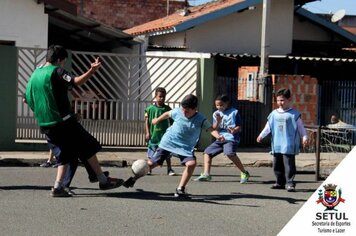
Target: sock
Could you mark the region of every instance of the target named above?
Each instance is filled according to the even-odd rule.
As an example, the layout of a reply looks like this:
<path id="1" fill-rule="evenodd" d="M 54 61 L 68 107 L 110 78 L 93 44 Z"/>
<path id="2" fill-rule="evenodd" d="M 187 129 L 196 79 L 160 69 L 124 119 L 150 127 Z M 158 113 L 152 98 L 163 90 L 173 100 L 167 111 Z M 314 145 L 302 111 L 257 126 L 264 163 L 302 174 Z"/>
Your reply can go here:
<path id="1" fill-rule="evenodd" d="M 62 187 L 62 182 L 58 181 L 55 181 L 54 186 L 55 189 L 61 189 Z"/>
<path id="2" fill-rule="evenodd" d="M 98 181 L 103 184 L 107 183 L 107 177 L 102 173 L 98 175 L 97 174 Z"/>

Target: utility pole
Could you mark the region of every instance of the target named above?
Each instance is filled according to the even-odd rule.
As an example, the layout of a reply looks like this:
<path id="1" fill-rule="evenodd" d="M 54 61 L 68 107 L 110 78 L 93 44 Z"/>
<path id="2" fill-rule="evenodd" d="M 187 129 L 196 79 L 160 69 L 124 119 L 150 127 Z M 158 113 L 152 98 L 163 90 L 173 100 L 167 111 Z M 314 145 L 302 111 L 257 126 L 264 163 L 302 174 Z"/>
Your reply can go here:
<path id="1" fill-rule="evenodd" d="M 262 18 L 261 37 L 261 44 L 260 61 L 260 65 L 258 79 L 259 90 L 258 91 L 259 97 L 259 101 L 263 103 L 265 103 L 265 85 L 266 77 L 268 74 L 268 67 L 269 47 L 268 26 L 269 21 L 270 9 L 271 0 L 263 0 Z"/>

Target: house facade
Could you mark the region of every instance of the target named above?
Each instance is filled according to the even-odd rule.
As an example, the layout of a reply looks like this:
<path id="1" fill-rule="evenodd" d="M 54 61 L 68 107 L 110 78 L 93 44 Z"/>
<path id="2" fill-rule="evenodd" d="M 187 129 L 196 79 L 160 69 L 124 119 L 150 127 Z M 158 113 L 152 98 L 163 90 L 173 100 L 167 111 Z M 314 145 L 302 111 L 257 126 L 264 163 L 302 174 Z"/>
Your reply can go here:
<path id="1" fill-rule="evenodd" d="M 212 19 L 207 19 L 206 22 L 196 25 L 186 30 L 159 35 L 150 35 L 148 40 L 150 45 L 155 45 L 164 47 L 179 48 L 183 48 L 187 51 L 195 52 L 216 53 L 235 53 L 242 54 L 246 53 L 259 55 L 261 45 L 262 3 L 247 7 L 237 4 L 229 10 L 230 14 L 224 13 L 227 16 L 218 17 L 215 19 L 211 16 Z M 269 25 L 274 27 L 269 27 L 268 33 L 270 37 L 269 42 L 269 50 L 271 54 L 275 54 L 282 55 L 290 53 L 292 49 L 293 25 L 293 16 L 294 4 L 292 0 L 285 1 L 272 1 L 270 13 Z M 192 12 L 185 16 L 176 15 L 179 18 L 189 18 Z M 234 3 L 239 1 L 230 1 Z M 125 32 L 131 32 L 131 29 Z M 213 5 L 219 2 L 210 4 Z"/>
<path id="2" fill-rule="evenodd" d="M 33 6 L 41 8 L 41 13 L 48 18 L 42 20 L 48 24 L 48 33 L 44 32 L 43 38 L 48 38 L 43 47 L 39 44 L 21 44 L 25 41 L 30 42 L 26 37 L 18 36 L 10 29 L 0 31 L 0 43 L 5 45 L 36 48 L 46 48 L 49 43 L 60 43 L 73 50 L 100 52 L 109 61 L 108 66 L 119 63 L 118 68 L 126 67 L 126 63 L 121 64 L 120 59 L 110 62 L 117 55 L 105 54 L 107 52 L 138 56 L 134 61 L 138 73 L 129 73 L 134 79 L 141 78 L 134 83 L 142 85 L 142 77 L 149 85 L 144 102 L 150 102 L 150 91 L 162 83 L 155 76 L 162 78 L 172 91 L 180 90 L 175 85 L 192 77 L 197 84 L 195 92 L 203 103 L 200 108 L 209 118 L 213 109 L 213 99 L 217 92 L 228 92 L 238 99 L 240 110 L 246 122 L 245 127 L 253 127 L 255 130 L 248 130 L 249 137 L 243 137 L 244 143 L 247 139 L 249 144 L 255 144 L 255 136 L 263 125 L 267 114 L 274 107 L 273 94 L 279 87 L 288 87 L 292 89 L 294 105 L 301 111 L 306 124 L 326 124 L 331 113 L 345 111 L 341 104 L 348 104 L 346 110 L 352 112 L 354 104 L 350 103 L 353 97 L 349 96 L 345 100 L 343 94 L 354 94 L 355 86 L 338 82 L 344 80 L 355 81 L 355 60 L 352 53 L 341 49 L 353 46 L 356 40 L 353 34 L 345 31 L 335 25 L 315 18 L 315 15 L 298 8 L 307 1 L 297 0 L 271 1 L 268 28 L 269 76 L 262 84 L 258 76 L 260 59 L 262 16 L 262 0 L 231 0 L 217 1 L 204 5 L 180 10 L 162 18 L 122 31 L 87 18 L 80 11 L 81 4 L 87 7 L 95 1 L 70 1 L 20 1 L 6 1 L 8 7 L 16 8 L 14 2 L 30 2 Z M 180 65 L 190 57 L 194 58 L 194 68 L 193 78 L 187 68 L 181 69 L 181 77 L 176 77 L 173 67 L 180 68 L 173 63 Z M 263 84 L 267 100 L 261 104 L 259 91 Z M 0 99 L 8 109 L 6 114 L 16 113 L 6 100 Z M 12 75 L 17 68 L 8 66 L 1 70 Z M 14 48 L 1 48 L 9 55 L 15 55 Z M 3 98 L 14 96 L 11 89 L 2 93 Z M 154 73 L 146 68 L 148 63 L 157 68 Z M 104 77 L 119 77 L 114 70 Z M 6 64 L 11 60 L 16 64 L 16 58 L 2 58 Z M 176 52 L 185 51 L 184 61 Z M 100 102 L 106 103 L 113 97 L 107 97 Z M 165 57 L 167 62 L 155 63 Z M 344 119 L 352 116 L 343 112 Z M 177 82 L 170 81 L 171 77 L 178 78 Z M 3 79 L 4 87 L 10 85 Z M 142 89 L 138 86 L 134 94 Z M 337 92 L 327 89 L 338 88 Z M 170 95 L 177 96 L 180 94 L 175 92 Z M 183 89 L 190 85 L 186 82 Z M 97 8 L 86 12 L 94 12 Z M 13 105 L 16 107 L 16 97 Z M 337 83 L 328 83 L 333 80 Z M 12 88 L 16 90 L 15 84 Z"/>
<path id="3" fill-rule="evenodd" d="M 21 47 L 44 48 L 48 47 L 48 15 L 44 13 L 44 8 L 43 4 L 36 4 L 35 1 L 19 0 L 14 1 L 12 0 L 2 0 L 0 4 L 0 44 L 5 45 Z"/>
<path id="4" fill-rule="evenodd" d="M 218 85 L 228 77 L 238 79 L 237 96 L 241 108 L 246 111 L 252 108 L 246 105 L 257 105 L 261 99 L 261 86 L 266 90 L 263 100 L 267 96 L 265 111 L 273 109 L 275 105 L 272 94 L 279 88 L 284 87 L 290 88 L 294 95 L 293 102 L 302 113 L 302 117 L 306 124 L 313 125 L 327 125 L 331 113 L 339 113 L 343 119 L 356 123 L 356 117 L 352 115 L 355 106 L 343 107 L 337 104 L 345 104 L 344 100 L 351 99 L 355 92 L 354 85 L 346 86 L 342 85 L 342 81 L 356 81 L 355 53 L 345 48 L 354 48 L 356 43 L 356 36 L 338 25 L 327 20 L 302 8 L 303 4 L 311 1 L 301 1 L 295 0 L 277 1 L 271 0 L 267 26 L 268 68 L 269 78 L 258 78 L 260 63 L 263 0 L 227 0 L 213 2 L 205 5 L 189 8 L 185 11 L 178 12 L 169 16 L 134 27 L 124 31 L 132 35 L 147 40 L 147 50 L 203 52 L 212 54 L 215 60 L 215 75 Z M 331 97 L 338 102 L 326 102 L 328 97 Z M 259 122 L 266 122 L 254 117 L 247 118 Z M 262 125 L 254 123 L 248 125 L 256 128 Z M 330 92 L 330 85 L 339 90 Z M 260 116 L 265 116 L 267 112 L 261 112 Z"/>

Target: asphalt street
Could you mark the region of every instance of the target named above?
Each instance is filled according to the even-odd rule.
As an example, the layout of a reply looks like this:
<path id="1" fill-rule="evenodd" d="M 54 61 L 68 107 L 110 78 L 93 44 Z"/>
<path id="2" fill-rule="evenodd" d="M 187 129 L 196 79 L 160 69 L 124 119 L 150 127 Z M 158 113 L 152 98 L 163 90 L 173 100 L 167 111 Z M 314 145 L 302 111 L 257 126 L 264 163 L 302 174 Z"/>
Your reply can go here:
<path id="1" fill-rule="evenodd" d="M 246 184 L 241 184 L 238 170 L 233 167 L 216 167 L 212 169 L 213 178 L 211 182 L 200 182 L 190 181 L 187 190 L 192 195 L 190 199 L 183 200 L 174 198 L 173 194 L 181 176 L 166 176 L 166 167 L 153 169 L 153 175 L 144 177 L 137 182 L 134 188 L 129 189 L 122 187 L 114 190 L 100 191 L 97 184 L 89 183 L 84 168 L 79 168 L 72 185 L 76 194 L 73 198 L 53 198 L 49 196 L 56 172 L 54 168 L 29 167 L 0 167 L 0 229 L 1 235 L 175 235 L 240 235 L 245 236 L 276 235 L 319 186 L 321 182 L 314 181 L 314 173 L 300 172 L 296 175 L 297 191 L 291 194 L 285 190 L 273 190 L 268 187 L 275 181 L 271 167 L 248 168 L 251 174 L 250 181 Z M 112 176 L 125 179 L 131 175 L 130 168 L 109 167 L 104 170 L 109 170 Z M 202 167 L 197 167 L 194 173 L 196 177 L 202 170 Z M 183 171 L 183 167 L 174 167 L 178 174 Z"/>

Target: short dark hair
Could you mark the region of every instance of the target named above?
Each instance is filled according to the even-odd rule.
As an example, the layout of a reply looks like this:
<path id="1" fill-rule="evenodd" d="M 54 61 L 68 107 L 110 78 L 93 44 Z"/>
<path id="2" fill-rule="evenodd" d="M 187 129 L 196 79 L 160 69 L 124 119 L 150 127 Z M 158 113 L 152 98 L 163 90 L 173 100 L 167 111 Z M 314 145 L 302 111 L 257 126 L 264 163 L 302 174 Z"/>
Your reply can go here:
<path id="1" fill-rule="evenodd" d="M 289 89 L 283 88 L 282 88 L 278 90 L 276 94 L 276 97 L 281 96 L 282 96 L 288 99 L 291 97 L 291 93 Z"/>
<path id="2" fill-rule="evenodd" d="M 197 108 L 198 104 L 198 99 L 195 95 L 191 94 L 187 95 L 183 98 L 183 99 L 181 103 L 181 106 L 184 108 L 188 108 L 193 109 Z"/>
<path id="3" fill-rule="evenodd" d="M 161 87 L 157 87 L 159 88 L 156 88 L 155 93 L 156 96 L 159 92 L 162 93 L 166 94 L 166 92 L 165 88 Z"/>
<path id="4" fill-rule="evenodd" d="M 57 62 L 57 60 L 59 60 L 61 61 L 68 57 L 68 54 L 66 50 L 63 46 L 59 45 L 50 45 L 47 51 L 46 61 L 52 63 L 52 64 Z"/>
<path id="5" fill-rule="evenodd" d="M 226 94 L 220 94 L 222 95 L 218 95 L 215 100 L 216 102 L 218 100 L 224 102 L 225 103 L 229 103 L 230 101 L 230 99 L 228 95 Z"/>

